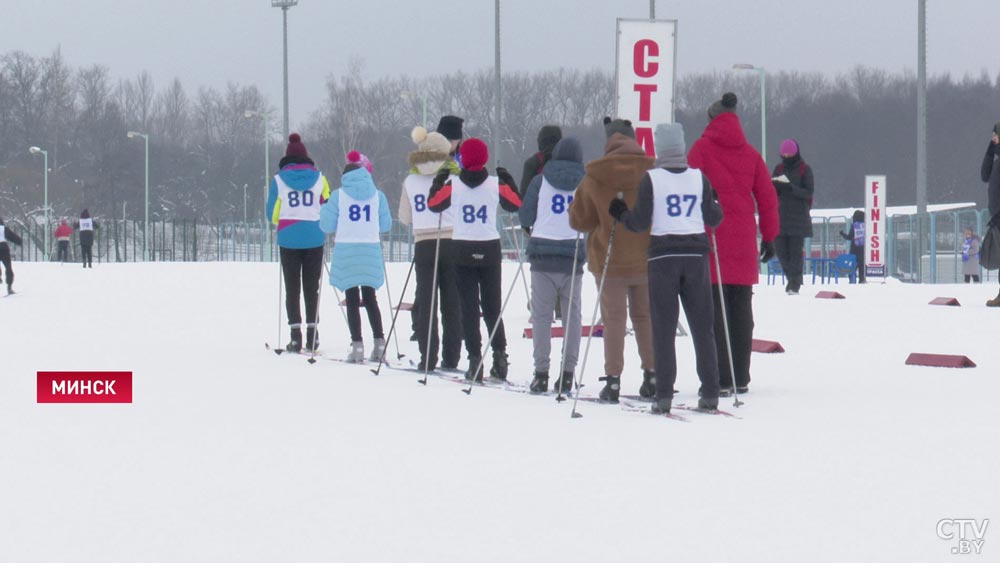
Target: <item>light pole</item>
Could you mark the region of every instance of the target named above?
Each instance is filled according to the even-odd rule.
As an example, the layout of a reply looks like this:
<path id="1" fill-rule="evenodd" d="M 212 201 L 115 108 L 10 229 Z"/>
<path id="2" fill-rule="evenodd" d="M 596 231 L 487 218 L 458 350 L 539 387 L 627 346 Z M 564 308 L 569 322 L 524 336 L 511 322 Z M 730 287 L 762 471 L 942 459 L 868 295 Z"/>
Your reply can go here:
<path id="1" fill-rule="evenodd" d="M 284 112 L 283 123 L 283 137 L 287 139 L 289 132 L 288 69 L 288 48 L 287 17 L 288 9 L 298 4 L 298 0 L 272 0 L 272 7 L 277 7 L 282 9 L 283 19 L 283 90 L 284 94 L 283 99 Z"/>
<path id="2" fill-rule="evenodd" d="M 268 113 L 256 111 L 248 110 L 244 112 L 244 118 L 260 117 L 263 123 L 264 139 L 264 154 L 265 160 L 264 173 L 264 185 L 265 183 L 264 193 L 267 194 L 269 187 L 270 180 L 269 165 L 269 122 Z M 269 261 L 271 258 L 271 248 L 269 244 L 267 255 Z M 244 195 L 246 209 L 246 191 Z M 270 228 L 268 228 L 268 237 L 270 237 Z"/>
<path id="3" fill-rule="evenodd" d="M 754 70 L 758 72 L 760 77 L 761 99 L 761 155 L 766 159 L 766 87 L 765 83 L 766 77 L 766 72 L 764 68 L 750 64 L 734 64 L 732 69 L 741 70 Z"/>
<path id="4" fill-rule="evenodd" d="M 401 98 L 407 100 L 418 98 L 421 100 L 422 108 L 422 125 L 426 130 L 427 122 L 427 100 L 425 96 L 421 94 L 417 94 L 413 92 L 409 91 L 403 91 L 400 95 Z"/>
<path id="5" fill-rule="evenodd" d="M 28 149 L 31 154 L 42 154 L 44 158 L 44 199 L 45 221 L 45 226 L 43 231 L 43 235 L 45 243 L 43 249 L 43 260 L 47 262 L 49 253 L 49 237 L 48 233 L 49 225 L 48 185 L 48 174 L 47 151 L 35 146 L 33 146 Z"/>
<path id="6" fill-rule="evenodd" d="M 149 261 L 149 255 L 148 243 L 149 233 L 149 138 L 148 134 L 133 131 L 129 131 L 126 136 L 130 139 L 141 137 L 145 140 L 145 212 L 144 235 L 143 248 L 144 246 L 144 261 Z"/>
<path id="7" fill-rule="evenodd" d="M 247 223 L 247 190 L 248 184 L 245 183 L 243 187 L 244 203 L 244 220 L 245 226 Z"/>
<path id="8" fill-rule="evenodd" d="M 501 9 L 500 0 L 495 0 L 495 83 L 494 130 L 492 138 L 495 155 L 494 160 L 497 167 L 499 166 L 499 144 L 501 133 L 500 129 L 502 96 L 501 53 L 500 28 Z"/>

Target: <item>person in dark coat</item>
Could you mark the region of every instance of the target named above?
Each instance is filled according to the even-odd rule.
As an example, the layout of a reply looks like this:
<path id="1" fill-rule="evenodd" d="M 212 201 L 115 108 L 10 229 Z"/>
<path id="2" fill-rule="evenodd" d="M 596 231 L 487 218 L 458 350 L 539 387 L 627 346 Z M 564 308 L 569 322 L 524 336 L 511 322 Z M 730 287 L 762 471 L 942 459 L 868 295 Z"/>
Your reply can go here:
<path id="1" fill-rule="evenodd" d="M 782 160 L 773 170 L 772 179 L 778 197 L 779 233 L 774 242 L 777 256 L 788 281 L 785 292 L 791 295 L 798 295 L 803 282 L 803 251 L 804 239 L 813 235 L 811 218 L 810 214 L 814 191 L 814 180 L 812 168 L 802 159 L 798 143 L 793 139 L 787 139 L 781 143 L 779 153 Z"/>
<path id="2" fill-rule="evenodd" d="M 998 145 L 1000 141 L 1000 121 L 994 125 L 990 143 L 989 142 L 981 167 L 981 176 L 983 181 L 988 183 L 988 207 L 991 218 L 987 227 L 1000 226 L 1000 149 Z M 987 301 L 986 305 L 990 307 L 1000 307 L 1000 291 L 996 297 Z"/>
<path id="3" fill-rule="evenodd" d="M 11 254 L 8 242 L 22 246 L 22 239 L 8 227 L 4 223 L 3 219 L 0 217 L 0 263 L 5 271 L 7 288 L 7 295 L 15 293 L 12 287 L 14 279 L 14 274 L 12 269 Z"/>
<path id="4" fill-rule="evenodd" d="M 525 160 L 520 186 L 522 191 L 521 196 L 523 198 L 531 181 L 538 175 L 542 173 L 544 167 L 552 158 L 553 151 L 556 145 L 562 139 L 562 132 L 559 126 L 553 125 L 545 125 L 539 131 L 537 138 L 538 151 Z"/>
<path id="5" fill-rule="evenodd" d="M 853 215 L 851 224 L 848 232 L 840 234 L 844 239 L 850 241 L 850 247 L 849 252 L 855 256 L 857 268 L 857 279 L 858 283 L 865 283 L 865 258 L 864 254 L 865 240 L 865 232 L 866 224 L 864 211 L 860 210 L 856 210 Z"/>
<path id="6" fill-rule="evenodd" d="M 84 209 L 81 213 L 79 220 L 75 222 L 75 227 L 80 230 L 79 238 L 81 247 L 81 260 L 84 268 L 92 268 L 92 248 L 94 241 L 94 231 L 99 228 L 97 222 L 92 219 L 88 209 Z"/>

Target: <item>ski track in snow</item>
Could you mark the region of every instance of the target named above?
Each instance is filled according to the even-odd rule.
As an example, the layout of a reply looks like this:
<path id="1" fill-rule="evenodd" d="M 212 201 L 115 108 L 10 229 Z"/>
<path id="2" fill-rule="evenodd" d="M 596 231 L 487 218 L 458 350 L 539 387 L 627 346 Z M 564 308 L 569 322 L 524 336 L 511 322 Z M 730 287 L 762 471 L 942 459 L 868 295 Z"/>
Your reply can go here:
<path id="1" fill-rule="evenodd" d="M 431 377 L 424 388 L 417 374 L 388 369 L 372 377 L 373 363 L 355 366 L 267 352 L 262 344 L 277 345 L 277 265 L 234 263 L 97 264 L 94 268 L 15 262 L 17 296 L 0 301 L 0 339 L 4 351 L 0 395 L 0 561 L 202 562 L 345 561 L 409 562 L 616 561 L 627 559 L 729 562 L 949 561 L 953 543 L 938 539 L 934 528 L 941 518 L 999 518 L 997 397 L 1000 392 L 999 310 L 983 306 L 997 291 L 996 279 L 981 285 L 909 285 L 896 282 L 802 287 L 802 296 L 786 297 L 781 286 L 757 285 L 755 299 L 756 338 L 781 341 L 786 354 L 753 354 L 751 391 L 737 410 L 729 397 L 719 404 L 742 420 L 681 411 L 689 425 L 605 405 L 579 402 L 580 419 L 570 419 L 571 402 L 476 386 L 469 397 L 454 383 Z M 123 370 L 135 372 L 133 405 L 36 405 L 35 373 L 44 370 Z M 520 280 L 505 316 L 512 380 L 526 384 L 532 376 L 531 341 L 520 337 L 529 320 Z M 350 337 L 325 278 L 320 329 L 323 353 L 346 357 Z M 678 402 L 695 403 L 697 386 L 690 337 L 678 338 Z M 979 366 L 972 370 L 904 366 L 909 352 L 968 354 Z M 604 357 L 599 339 L 592 344 L 583 392 L 596 396 Z M 634 394 L 642 380 L 636 347 L 629 339 L 622 393 Z M 407 314 L 399 315 L 399 342 L 408 359 L 420 358 Z M 589 273 L 584 284 L 584 322 L 588 322 L 597 289 Z M 989 529 L 981 561 L 995 560 L 1000 535 Z M 389 264 L 390 286 L 400 291 L 408 263 Z M 929 306 L 936 296 L 957 296 L 962 307 Z M 847 300 L 813 299 L 819 288 L 841 291 Z M 383 288 L 378 294 L 386 328 L 392 319 Z M 504 264 L 505 292 L 517 264 Z M 562 341 L 554 341 L 553 366 Z"/>

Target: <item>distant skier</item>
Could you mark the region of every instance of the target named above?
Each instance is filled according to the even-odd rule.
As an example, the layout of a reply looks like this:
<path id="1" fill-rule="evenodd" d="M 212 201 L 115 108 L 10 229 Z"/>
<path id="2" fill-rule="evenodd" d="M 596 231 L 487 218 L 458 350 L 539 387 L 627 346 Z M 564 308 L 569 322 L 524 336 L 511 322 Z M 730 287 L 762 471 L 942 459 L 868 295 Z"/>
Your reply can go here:
<path id="1" fill-rule="evenodd" d="M 849 252 L 855 256 L 857 272 L 857 283 L 865 283 L 865 257 L 864 253 L 865 241 L 865 213 L 861 210 L 856 210 L 853 215 L 852 222 L 847 233 L 840 233 L 843 239 L 850 241 L 850 247 Z"/>
<path id="2" fill-rule="evenodd" d="M 963 265 L 964 283 L 980 283 L 979 267 L 979 257 L 980 241 L 979 236 L 969 227 L 964 228 L 964 240 L 961 246 L 961 258 Z"/>
<path id="3" fill-rule="evenodd" d="M 15 293 L 12 287 L 14 279 L 14 274 L 12 269 L 11 254 L 8 242 L 21 246 L 22 244 L 22 239 L 6 225 L 0 216 L 0 263 L 5 271 L 7 290 L 8 295 Z"/>
<path id="4" fill-rule="evenodd" d="M 624 200 L 612 199 L 608 212 L 632 232 L 651 232 L 648 250 L 648 268 L 656 373 L 656 400 L 652 409 L 654 413 L 670 413 L 677 373 L 675 344 L 678 316 L 678 297 L 683 305 L 695 348 L 697 373 L 701 382 L 699 408 L 714 409 L 718 407 L 719 385 L 718 359 L 715 343 L 713 295 L 707 255 L 711 248 L 705 226 L 715 228 L 722 221 L 722 210 L 707 179 L 700 171 L 688 167 L 685 155 L 684 133 L 681 124 L 660 124 L 654 134 L 658 168 L 648 171 L 642 180 L 631 212 Z"/>
<path id="5" fill-rule="evenodd" d="M 306 350 L 312 351 L 318 347 L 317 329 L 319 285 L 323 268 L 325 235 L 319 226 L 320 209 L 330 196 L 330 189 L 326 178 L 316 167 L 299 135 L 293 132 L 289 137 L 285 155 L 279 162 L 279 171 L 270 181 L 266 210 L 267 216 L 277 227 L 277 240 L 286 293 L 285 303 L 291 335 L 286 349 L 291 352 L 301 352 L 303 344 L 301 327 L 302 319 L 299 302 L 301 294 L 304 298 L 306 314 Z"/>
<path id="6" fill-rule="evenodd" d="M 54 233 L 54 236 L 57 241 L 58 249 L 58 259 L 60 262 L 64 262 L 68 261 L 68 253 L 70 244 L 70 240 L 74 229 L 69 225 L 67 220 L 63 218 Z"/>
<path id="7" fill-rule="evenodd" d="M 81 248 L 81 260 L 84 268 L 92 268 L 92 248 L 94 241 L 94 232 L 100 227 L 97 223 L 91 216 L 88 209 L 84 209 L 81 213 L 79 220 L 75 223 L 75 227 L 80 231 L 79 237 Z"/>
<path id="8" fill-rule="evenodd" d="M 364 362 L 365 356 L 361 327 L 360 306 L 365 307 L 373 336 L 373 347 L 369 361 L 380 361 L 386 346 L 381 315 L 375 291 L 385 283 L 385 269 L 380 234 L 390 231 L 392 224 L 391 213 L 386 195 L 376 187 L 371 177 L 372 163 L 357 150 L 347 154 L 347 163 L 341 180 L 342 188 L 335 190 L 321 211 L 320 226 L 322 230 L 335 236 L 330 272 L 330 284 L 345 292 L 348 321 L 351 338 L 351 351 L 346 360 L 350 362 Z"/>

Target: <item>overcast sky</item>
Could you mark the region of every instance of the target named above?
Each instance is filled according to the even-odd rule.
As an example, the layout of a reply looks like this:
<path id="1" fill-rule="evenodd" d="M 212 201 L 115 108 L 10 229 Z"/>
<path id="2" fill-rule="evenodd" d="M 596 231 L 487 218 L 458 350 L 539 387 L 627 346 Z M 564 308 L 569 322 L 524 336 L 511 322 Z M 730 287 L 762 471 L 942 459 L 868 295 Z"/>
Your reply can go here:
<path id="1" fill-rule="evenodd" d="M 109 66 L 116 77 L 132 77 L 145 68 L 153 75 L 158 88 L 177 75 L 191 94 L 199 85 L 224 86 L 227 81 L 260 86 L 276 109 L 281 107 L 281 10 L 270 7 L 270 0 L 4 0 L 0 9 L 0 54 L 16 49 L 43 57 L 60 45 L 65 58 L 76 67 L 97 63 Z M 733 63 L 753 63 L 769 69 L 818 71 L 833 74 L 861 64 L 897 71 L 915 68 L 917 0 L 658 0 L 656 17 L 678 20 L 678 74 L 729 69 Z M 327 76 L 344 72 L 348 58 L 357 55 L 364 60 L 366 78 L 404 74 L 414 76 L 493 67 L 493 0 L 303 0 L 289 12 L 291 114 L 293 128 L 321 104 Z M 648 18 L 649 0 L 502 0 L 502 53 L 504 70 L 531 70 L 564 67 L 613 69 L 615 18 Z M 984 69 L 995 77 L 1000 65 L 996 55 L 1000 29 L 998 3 L 988 0 L 928 0 L 929 73 L 978 74 Z"/>

